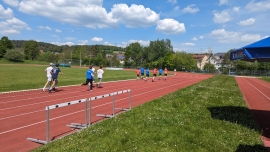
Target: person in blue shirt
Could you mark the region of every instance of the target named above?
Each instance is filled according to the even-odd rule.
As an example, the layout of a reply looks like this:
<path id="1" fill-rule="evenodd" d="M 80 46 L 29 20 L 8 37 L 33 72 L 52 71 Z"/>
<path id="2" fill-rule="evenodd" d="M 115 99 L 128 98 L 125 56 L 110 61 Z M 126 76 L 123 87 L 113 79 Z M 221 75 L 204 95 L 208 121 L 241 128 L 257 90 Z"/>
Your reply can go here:
<path id="1" fill-rule="evenodd" d="M 161 80 L 161 78 L 163 71 L 161 67 L 159 70 L 159 80 Z"/>
<path id="2" fill-rule="evenodd" d="M 142 66 L 140 69 L 141 77 L 142 81 L 144 77 L 144 68 Z"/>
<path id="3" fill-rule="evenodd" d="M 149 68 L 147 68 L 146 71 L 146 76 L 145 81 L 148 81 L 150 73 Z"/>
<path id="4" fill-rule="evenodd" d="M 49 89 L 49 93 L 51 93 L 51 90 L 54 89 L 55 90 L 57 83 L 58 85 L 58 79 L 57 81 L 58 75 L 59 74 L 63 74 L 60 69 L 59 67 L 59 63 L 56 63 L 56 67 L 51 70 L 51 74 L 53 83 L 52 84 L 50 88 Z"/>
<path id="5" fill-rule="evenodd" d="M 85 83 L 81 83 L 80 86 L 84 85 L 88 85 L 91 92 L 92 91 L 93 91 L 92 87 L 93 89 L 93 82 L 94 72 L 92 70 L 92 66 L 89 66 L 89 68 L 86 72 L 86 82 Z"/>

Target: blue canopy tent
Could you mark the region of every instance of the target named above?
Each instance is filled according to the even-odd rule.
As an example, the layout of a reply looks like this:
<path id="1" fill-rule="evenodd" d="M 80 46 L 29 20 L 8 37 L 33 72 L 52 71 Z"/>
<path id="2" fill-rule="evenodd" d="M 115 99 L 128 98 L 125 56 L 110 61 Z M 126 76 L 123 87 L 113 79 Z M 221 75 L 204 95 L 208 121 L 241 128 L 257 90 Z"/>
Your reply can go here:
<path id="1" fill-rule="evenodd" d="M 233 60 L 241 60 L 248 61 L 252 62 L 256 60 L 259 62 L 270 62 L 270 37 L 266 37 L 268 38 L 263 39 L 248 45 L 231 52 L 230 53 L 230 59 Z"/>

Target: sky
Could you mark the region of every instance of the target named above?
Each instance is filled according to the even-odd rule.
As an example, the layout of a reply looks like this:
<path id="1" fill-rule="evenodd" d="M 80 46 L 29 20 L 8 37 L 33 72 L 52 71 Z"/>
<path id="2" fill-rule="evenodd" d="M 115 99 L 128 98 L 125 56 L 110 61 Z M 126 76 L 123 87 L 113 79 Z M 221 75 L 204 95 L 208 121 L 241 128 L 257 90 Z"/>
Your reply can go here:
<path id="1" fill-rule="evenodd" d="M 90 45 L 99 44 L 125 47 L 131 43 L 138 42 L 143 46 L 148 46 L 150 41 L 170 39 L 175 52 L 180 51 L 184 51 L 188 53 L 204 53 L 211 49 L 215 53 L 222 52 L 226 52 L 234 48 L 236 49 L 267 37 L 270 36 L 270 0 L 0 0 L 0 37 L 6 36 L 11 40 L 33 40 L 60 45 Z"/>

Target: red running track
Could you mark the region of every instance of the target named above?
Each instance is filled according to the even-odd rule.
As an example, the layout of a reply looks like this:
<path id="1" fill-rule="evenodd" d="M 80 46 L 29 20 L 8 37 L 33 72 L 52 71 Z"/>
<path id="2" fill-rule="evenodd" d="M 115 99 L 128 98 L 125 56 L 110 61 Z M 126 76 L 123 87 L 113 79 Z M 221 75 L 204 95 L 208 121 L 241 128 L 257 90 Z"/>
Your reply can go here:
<path id="1" fill-rule="evenodd" d="M 236 80 L 243 95 L 248 106 L 252 113 L 255 118 L 255 120 L 258 124 L 262 131 L 262 139 L 266 148 L 270 151 L 270 90 L 270 83 L 260 80 L 256 78 L 240 77 L 236 77 Z"/>
<path id="2" fill-rule="evenodd" d="M 46 112 L 45 107 L 48 106 L 71 101 L 88 98 L 129 89 L 131 90 L 132 102 L 132 108 L 162 96 L 209 78 L 213 75 L 184 73 L 178 73 L 179 75 L 167 77 L 167 81 L 161 80 L 155 80 L 158 82 L 146 82 L 142 80 L 132 80 L 103 83 L 102 86 L 104 87 L 99 89 L 95 88 L 93 92 L 88 91 L 88 86 L 76 86 L 62 87 L 57 89 L 57 92 L 47 93 L 40 90 L 1 94 L 0 95 L 0 143 L 1 151 L 5 152 L 16 151 L 29 151 L 42 145 L 26 140 L 28 137 L 42 140 L 46 140 Z M 65 126 L 73 122 L 78 123 L 85 123 L 84 116 L 84 103 L 81 103 L 57 109 L 50 110 L 50 139 L 53 140 L 57 139 L 76 130 L 75 130 Z M 105 118 L 95 116 L 98 114 L 112 114 L 112 99 L 108 97 L 92 101 L 92 113 L 91 122 L 95 123 Z M 128 93 L 124 93 L 115 96 L 115 107 L 128 108 L 129 104 Z"/>

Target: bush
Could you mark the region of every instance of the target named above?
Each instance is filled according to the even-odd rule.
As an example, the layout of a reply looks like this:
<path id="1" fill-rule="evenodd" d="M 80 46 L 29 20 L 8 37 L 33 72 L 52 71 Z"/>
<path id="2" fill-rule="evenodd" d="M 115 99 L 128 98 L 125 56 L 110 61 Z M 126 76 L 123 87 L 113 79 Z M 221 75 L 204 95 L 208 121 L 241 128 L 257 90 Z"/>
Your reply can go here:
<path id="1" fill-rule="evenodd" d="M 4 58 L 8 59 L 9 60 L 22 60 L 23 59 L 23 55 L 20 51 L 15 49 L 10 49 L 12 50 L 7 50 L 6 55 L 5 53 Z"/>

